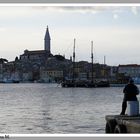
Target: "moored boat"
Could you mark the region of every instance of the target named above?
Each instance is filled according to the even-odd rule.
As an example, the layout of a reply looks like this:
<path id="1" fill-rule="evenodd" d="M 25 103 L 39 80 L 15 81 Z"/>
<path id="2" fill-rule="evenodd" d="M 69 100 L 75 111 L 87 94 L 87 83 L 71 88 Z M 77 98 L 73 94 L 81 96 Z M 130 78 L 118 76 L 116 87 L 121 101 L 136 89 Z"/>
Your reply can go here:
<path id="1" fill-rule="evenodd" d="M 89 88 L 94 87 L 110 87 L 110 84 L 108 80 L 106 79 L 104 79 L 97 81 L 93 78 L 93 41 L 91 41 L 91 65 L 92 63 L 91 68 L 91 78 L 86 80 L 77 80 L 77 77 L 75 77 L 76 73 L 75 75 L 75 38 L 74 40 L 73 55 L 73 68 L 72 75 L 72 79 L 67 79 L 67 80 L 65 79 L 61 84 L 62 87 L 85 87 Z"/>
<path id="2" fill-rule="evenodd" d="M 109 81 L 100 81 L 96 83 L 96 87 L 110 87 L 110 85 Z"/>
<path id="3" fill-rule="evenodd" d="M 110 83 L 107 81 L 92 82 L 90 81 L 78 81 L 66 80 L 60 84 L 62 85 L 60 86 L 65 87 L 81 87 L 88 88 L 103 87 L 110 87 Z"/>

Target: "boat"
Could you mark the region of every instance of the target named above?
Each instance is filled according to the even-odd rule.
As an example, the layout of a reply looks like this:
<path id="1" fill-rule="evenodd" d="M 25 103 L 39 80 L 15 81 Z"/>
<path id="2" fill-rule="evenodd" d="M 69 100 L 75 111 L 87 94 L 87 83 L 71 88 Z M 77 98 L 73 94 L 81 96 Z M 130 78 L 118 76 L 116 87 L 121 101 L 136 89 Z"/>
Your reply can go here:
<path id="1" fill-rule="evenodd" d="M 107 81 L 92 82 L 88 81 L 78 81 L 74 82 L 70 80 L 67 80 L 61 83 L 62 88 L 63 87 L 80 87 L 89 88 L 104 87 L 110 87 L 110 83 Z"/>
<path id="2" fill-rule="evenodd" d="M 74 42 L 73 55 L 73 70 L 72 79 L 67 79 L 67 80 L 65 79 L 61 84 L 62 87 L 82 87 L 86 88 L 101 87 L 110 87 L 110 85 L 109 81 L 105 80 L 95 81 L 93 78 L 93 40 L 91 43 L 91 61 L 92 65 L 91 74 L 91 80 L 76 80 L 75 77 L 75 70 L 74 72 L 75 66 L 75 40 L 74 38 Z"/>
<path id="3" fill-rule="evenodd" d="M 62 85 L 60 86 L 65 87 L 85 87 L 86 88 L 97 87 L 94 82 L 93 84 L 91 81 L 74 81 L 74 82 L 71 80 L 66 80 L 60 84 Z"/>
<path id="4" fill-rule="evenodd" d="M 20 83 L 20 81 L 18 80 L 13 80 L 13 83 Z"/>
<path id="5" fill-rule="evenodd" d="M 6 77 L 3 79 L 4 80 L 0 82 L 4 83 L 19 83 L 21 81 L 17 78 L 12 78 L 14 77 L 10 78 Z"/>
<path id="6" fill-rule="evenodd" d="M 13 80 L 11 79 L 6 79 L 6 77 L 3 81 L 3 83 L 13 83 Z"/>
<path id="7" fill-rule="evenodd" d="M 100 81 L 96 83 L 96 87 L 110 87 L 110 85 L 109 81 L 102 81 L 104 80 Z"/>
<path id="8" fill-rule="evenodd" d="M 62 82 L 61 85 L 63 87 L 75 87 L 75 85 L 73 81 L 69 80 L 66 80 Z"/>

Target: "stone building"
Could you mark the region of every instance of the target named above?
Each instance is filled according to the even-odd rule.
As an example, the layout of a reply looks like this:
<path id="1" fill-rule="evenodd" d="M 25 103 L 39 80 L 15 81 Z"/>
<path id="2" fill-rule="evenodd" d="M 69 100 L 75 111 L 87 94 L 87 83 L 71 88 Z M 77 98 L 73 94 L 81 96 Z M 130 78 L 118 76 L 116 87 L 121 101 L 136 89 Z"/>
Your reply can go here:
<path id="1" fill-rule="evenodd" d="M 26 50 L 25 49 L 24 54 L 20 55 L 20 60 L 23 61 L 36 61 L 37 63 L 41 63 L 45 62 L 45 59 L 46 61 L 48 57 L 52 56 L 51 52 L 50 39 L 50 35 L 49 30 L 47 25 L 47 27 L 46 32 L 44 40 L 44 50 L 36 50 L 32 51 Z"/>
<path id="2" fill-rule="evenodd" d="M 76 62 L 75 65 L 74 74 L 75 72 L 75 78 L 79 79 L 80 80 L 91 80 L 92 78 L 92 63 L 91 63 L 84 61 L 79 61 L 81 62 Z M 110 67 L 107 65 L 96 63 L 94 64 L 93 65 L 93 78 L 96 79 L 108 79 L 110 76 Z"/>
<path id="3" fill-rule="evenodd" d="M 42 80 L 46 82 L 57 81 L 55 82 L 62 81 L 64 77 L 66 77 L 69 71 L 69 68 L 71 65 L 72 64 L 70 60 L 64 58 L 63 56 L 59 55 L 55 55 L 52 57 L 48 58 L 45 64 L 45 66 L 42 66 L 40 69 L 40 80 Z"/>
<path id="4" fill-rule="evenodd" d="M 49 52 L 45 50 L 41 50 L 31 51 L 26 50 L 25 49 L 24 54 L 20 55 L 20 60 L 23 61 L 29 61 L 44 62 L 46 60 L 47 60 L 48 57 L 52 56 Z"/>
<path id="5" fill-rule="evenodd" d="M 47 69 L 41 68 L 40 73 L 40 81 L 47 82 L 58 82 L 63 80 L 63 70 L 55 69 Z"/>
<path id="6" fill-rule="evenodd" d="M 53 57 L 53 55 L 51 53 L 50 33 L 49 32 L 48 25 L 47 27 L 44 39 L 44 49 L 42 50 L 34 50 L 30 51 L 26 49 L 22 55 L 20 55 L 19 61 L 22 68 L 22 80 L 25 81 L 38 81 L 40 78 L 40 69 L 41 67 L 46 65 L 46 60 L 47 62 L 48 58 Z"/>

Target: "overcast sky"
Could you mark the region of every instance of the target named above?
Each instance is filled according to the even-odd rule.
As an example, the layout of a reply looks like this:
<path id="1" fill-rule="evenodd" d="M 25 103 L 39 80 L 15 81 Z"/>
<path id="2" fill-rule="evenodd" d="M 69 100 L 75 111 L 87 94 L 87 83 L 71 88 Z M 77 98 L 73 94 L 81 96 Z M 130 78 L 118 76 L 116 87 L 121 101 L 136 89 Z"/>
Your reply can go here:
<path id="1" fill-rule="evenodd" d="M 132 6 L 72 6 L 52 6 L 54 7 L 44 6 L 0 6 L 0 57 L 8 59 L 10 61 L 14 60 L 16 56 L 18 56 L 23 53 L 25 49 L 32 50 L 40 50 L 44 49 L 44 37 L 47 25 L 49 26 L 49 28 L 51 39 L 51 52 L 54 54 L 65 54 L 66 58 L 69 58 L 72 54 L 74 38 L 76 38 L 76 60 L 78 61 L 82 60 L 91 61 L 90 59 L 91 41 L 93 41 L 94 61 L 95 62 L 103 63 L 104 56 L 106 56 L 106 63 L 109 65 L 114 65 L 135 63 L 140 64 L 140 7 Z"/>

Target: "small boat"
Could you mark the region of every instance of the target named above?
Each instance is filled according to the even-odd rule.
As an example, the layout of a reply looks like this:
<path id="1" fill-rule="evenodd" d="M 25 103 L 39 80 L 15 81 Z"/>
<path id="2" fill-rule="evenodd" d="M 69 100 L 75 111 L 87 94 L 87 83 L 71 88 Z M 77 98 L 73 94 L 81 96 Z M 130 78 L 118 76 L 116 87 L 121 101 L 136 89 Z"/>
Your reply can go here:
<path id="1" fill-rule="evenodd" d="M 13 80 L 9 79 L 5 79 L 4 78 L 3 83 L 13 83 Z"/>

